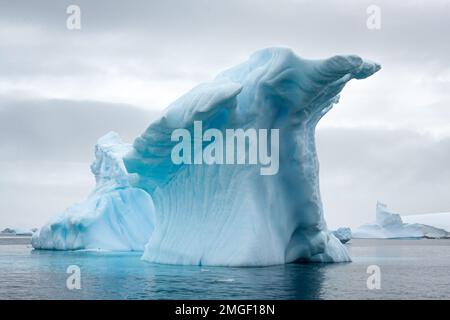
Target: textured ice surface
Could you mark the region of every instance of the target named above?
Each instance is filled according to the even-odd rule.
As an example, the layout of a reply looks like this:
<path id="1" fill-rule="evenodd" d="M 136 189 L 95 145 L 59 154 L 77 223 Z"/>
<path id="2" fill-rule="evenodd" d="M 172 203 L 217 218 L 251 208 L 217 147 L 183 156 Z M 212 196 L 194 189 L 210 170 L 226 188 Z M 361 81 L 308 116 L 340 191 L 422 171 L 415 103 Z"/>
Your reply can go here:
<path id="1" fill-rule="evenodd" d="M 339 240 L 342 242 L 340 243 L 345 243 L 351 240 L 352 238 L 352 233 L 350 228 L 346 227 L 341 227 L 336 230 L 332 231 L 333 235 Z"/>
<path id="2" fill-rule="evenodd" d="M 337 56 L 324 60 L 308 60 L 297 57 L 291 50 L 282 48 L 268 48 L 257 52 L 247 61 L 220 74 L 213 81 L 199 85 L 170 105 L 160 119 L 151 124 L 143 134 L 137 138 L 129 151 L 121 148 L 113 162 L 120 170 L 96 171 L 108 183 L 110 174 L 120 181 L 103 191 L 100 182 L 95 192 L 86 202 L 71 209 L 51 224 L 44 227 L 34 241 L 35 247 L 64 249 L 71 248 L 94 247 L 115 249 L 129 247 L 140 248 L 144 242 L 141 234 L 148 233 L 143 259 L 154 262 L 176 264 L 254 266 L 281 264 L 300 260 L 331 262 L 346 261 L 350 259 L 344 246 L 328 230 L 324 220 L 319 187 L 319 167 L 315 143 L 315 126 L 338 100 L 338 95 L 349 80 L 366 78 L 380 69 L 378 65 L 355 56 Z M 171 152 L 176 142 L 170 141 L 173 130 L 183 128 L 193 132 L 193 121 L 202 121 L 205 129 L 214 128 L 223 132 L 227 129 L 279 129 L 279 172 L 274 175 L 260 175 L 261 165 L 176 165 L 171 160 Z M 125 211 L 131 220 L 121 218 Z M 126 192 L 128 197 L 115 194 Z M 122 228 L 124 221 L 131 222 Z M 97 210 L 97 202 L 103 203 Z"/>
<path id="3" fill-rule="evenodd" d="M 428 225 L 419 223 L 404 223 L 401 216 L 398 214 L 390 212 L 385 204 L 377 203 L 376 214 L 376 223 L 366 224 L 353 231 L 353 238 L 421 238 L 425 237 L 432 238 L 439 238 L 448 237 L 449 235 L 445 230 Z"/>
<path id="4" fill-rule="evenodd" d="M 131 149 L 131 145 L 122 142 L 116 133 L 111 132 L 98 140 L 95 150 L 95 160 L 91 166 L 91 170 L 96 179 L 96 187 L 86 200 L 70 207 L 39 230 L 32 238 L 32 244 L 34 248 L 45 249 L 69 250 L 78 249 L 131 250 L 143 250 L 145 244 L 153 229 L 153 203 L 150 195 L 141 189 L 132 187 L 128 180 L 128 175 L 122 160 L 123 155 Z"/>

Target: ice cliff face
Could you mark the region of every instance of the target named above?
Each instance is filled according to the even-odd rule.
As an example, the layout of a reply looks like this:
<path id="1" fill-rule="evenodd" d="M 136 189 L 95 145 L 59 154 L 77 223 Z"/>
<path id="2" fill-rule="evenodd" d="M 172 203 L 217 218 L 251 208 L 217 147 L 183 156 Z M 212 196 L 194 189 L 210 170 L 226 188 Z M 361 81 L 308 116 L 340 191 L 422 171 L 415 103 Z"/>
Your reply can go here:
<path id="1" fill-rule="evenodd" d="M 365 224 L 353 231 L 353 238 L 379 238 L 383 239 L 394 238 L 444 238 L 450 236 L 446 230 L 423 224 L 417 223 L 404 223 L 400 215 L 389 211 L 388 210 L 386 205 L 378 202 L 376 209 L 376 222 L 371 224 Z"/>
<path id="2" fill-rule="evenodd" d="M 43 228 L 33 243 L 39 248 L 81 248 L 87 244 L 108 247 L 109 238 L 123 241 L 124 236 L 134 232 L 132 222 L 120 232 L 110 225 L 110 214 L 119 220 L 123 212 L 115 208 L 128 208 L 130 216 L 135 216 L 134 224 L 146 218 L 147 241 L 143 256 L 145 260 L 161 263 L 248 266 L 280 264 L 302 260 L 330 262 L 346 261 L 350 259 L 344 246 L 328 231 L 324 220 L 319 187 L 319 167 L 315 144 L 315 128 L 318 122 L 338 100 L 338 95 L 349 80 L 366 78 L 379 70 L 379 66 L 355 56 L 337 56 L 324 60 L 306 60 L 298 57 L 289 49 L 271 48 L 255 52 L 249 60 L 222 73 L 211 82 L 198 86 L 169 106 L 162 117 L 151 125 L 134 143 L 130 150 L 115 157 L 117 166 L 124 170 L 113 181 L 119 180 L 134 197 L 122 200 L 123 207 L 115 204 L 109 194 L 121 190 L 115 186 L 94 192 L 92 199 L 70 211 L 53 223 Z M 279 151 L 279 170 L 274 175 L 261 175 L 262 165 L 176 164 L 172 161 L 171 153 L 176 143 L 170 139 L 174 130 L 182 128 L 194 133 L 195 121 L 202 121 L 203 128 L 212 128 L 224 134 L 227 129 L 279 129 L 279 142 L 271 143 L 271 150 Z M 100 181 L 98 188 L 109 181 L 109 176 L 115 172 L 99 170 Z M 95 210 L 94 219 L 86 207 L 97 207 L 89 203 L 105 201 L 102 211 Z M 200 148 L 193 146 L 193 156 L 204 151 L 209 144 L 204 142 Z M 74 223 L 74 215 L 83 220 L 88 218 L 91 224 Z M 105 230 L 93 230 L 94 221 L 103 225 Z M 110 233 L 106 240 L 98 242 L 104 232 Z M 133 242 L 137 247 L 142 237 Z"/>

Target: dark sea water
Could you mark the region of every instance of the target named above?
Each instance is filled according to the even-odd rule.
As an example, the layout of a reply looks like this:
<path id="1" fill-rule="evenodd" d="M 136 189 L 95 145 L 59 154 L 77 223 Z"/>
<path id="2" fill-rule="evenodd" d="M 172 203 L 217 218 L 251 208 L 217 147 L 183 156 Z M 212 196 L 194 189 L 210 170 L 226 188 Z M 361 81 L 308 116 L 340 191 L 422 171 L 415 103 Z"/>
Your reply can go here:
<path id="1" fill-rule="evenodd" d="M 353 240 L 347 245 L 353 259 L 352 263 L 328 264 L 293 264 L 269 267 L 249 268 L 237 268 L 159 265 L 141 261 L 138 253 L 34 251 L 26 240 L 11 240 L 0 239 L 0 299 L 433 299 L 450 299 L 450 240 Z M 69 265 L 78 265 L 81 271 L 81 290 L 68 290 L 65 282 L 69 276 L 66 272 Z M 369 290 L 366 283 L 369 276 L 366 269 L 371 265 L 379 265 L 381 288 Z"/>

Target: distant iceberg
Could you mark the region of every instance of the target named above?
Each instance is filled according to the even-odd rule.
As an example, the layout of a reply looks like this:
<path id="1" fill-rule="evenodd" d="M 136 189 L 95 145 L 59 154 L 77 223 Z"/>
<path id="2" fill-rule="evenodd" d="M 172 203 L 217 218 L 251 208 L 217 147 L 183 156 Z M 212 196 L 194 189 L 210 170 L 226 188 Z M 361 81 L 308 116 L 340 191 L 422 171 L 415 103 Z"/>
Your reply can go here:
<path id="1" fill-rule="evenodd" d="M 4 230 L 0 231 L 0 235 L 19 236 L 32 236 L 32 235 L 34 231 L 30 229 L 14 228 L 5 228 Z"/>
<path id="2" fill-rule="evenodd" d="M 378 64 L 363 60 L 357 56 L 337 56 L 324 60 L 308 60 L 297 57 L 291 50 L 282 48 L 269 48 L 257 52 L 247 61 L 222 73 L 210 82 L 199 85 L 170 105 L 161 118 L 151 124 L 132 146 L 123 144 L 115 134 L 108 134 L 97 143 L 96 159 L 91 169 L 97 178 L 97 187 L 87 200 L 71 208 L 42 228 L 33 239 L 33 247 L 47 249 L 71 249 L 94 248 L 117 250 L 144 250 L 143 259 L 157 263 L 236 266 L 261 266 L 303 261 L 337 262 L 350 260 L 346 248 L 328 230 L 324 219 L 319 187 L 319 165 L 316 153 L 315 138 L 315 126 L 338 100 L 340 92 L 349 80 L 366 78 L 381 69 Z M 262 164 L 220 165 L 194 164 L 190 165 L 173 163 L 172 152 L 176 143 L 170 138 L 175 129 L 184 129 L 193 134 L 198 121 L 202 122 L 205 129 L 214 129 L 221 134 L 230 129 L 279 130 L 279 143 L 269 145 L 279 153 L 279 171 L 273 175 L 261 175 Z M 193 157 L 197 156 L 214 143 L 193 141 Z"/>
<path id="3" fill-rule="evenodd" d="M 379 202 L 378 201 L 376 209 L 376 221 L 373 223 L 363 225 L 353 231 L 353 238 L 371 238 L 382 239 L 405 238 L 444 238 L 449 237 L 450 234 L 445 230 L 428 225 L 419 223 L 404 223 L 400 215 L 389 211 L 386 205 Z"/>

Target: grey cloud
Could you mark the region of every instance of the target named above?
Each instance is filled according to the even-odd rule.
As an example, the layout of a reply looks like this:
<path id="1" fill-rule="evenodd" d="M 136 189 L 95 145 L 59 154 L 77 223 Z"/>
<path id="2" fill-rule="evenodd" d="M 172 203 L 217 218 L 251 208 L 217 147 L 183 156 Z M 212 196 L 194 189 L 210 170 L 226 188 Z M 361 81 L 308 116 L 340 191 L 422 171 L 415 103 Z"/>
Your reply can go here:
<path id="1" fill-rule="evenodd" d="M 2 96 L 0 100 L 0 227 L 19 227 L 30 228 L 40 226 L 53 216 L 70 205 L 83 199 L 93 189 L 94 179 L 90 172 L 89 165 L 94 156 L 94 144 L 99 137 L 112 130 L 117 131 L 125 142 L 132 142 L 157 115 L 151 112 L 128 105 L 90 101 L 48 100 L 25 97 L 21 99 Z"/>
<path id="2" fill-rule="evenodd" d="M 384 128 L 367 128 L 339 129 L 321 128 L 317 134 L 318 151 L 321 167 L 320 175 L 322 193 L 326 215 L 330 224 L 335 226 L 344 225 L 356 226 L 373 220 L 375 204 L 377 200 L 386 202 L 398 212 L 407 214 L 446 211 L 450 211 L 450 168 L 448 164 L 450 159 L 450 138 L 436 139 L 430 136 L 405 129 L 388 130 Z"/>
<path id="3" fill-rule="evenodd" d="M 449 4 L 439 0 L 429 1 L 425 4 L 417 2 L 410 4 L 385 0 L 377 2 L 382 10 L 382 30 L 372 32 L 366 28 L 366 9 L 373 1 L 277 1 L 275 6 L 274 1 L 212 1 L 196 0 L 187 2 L 174 0 L 164 1 L 90 1 L 86 0 L 66 1 L 30 1 L 1 2 L 0 18 L 14 25 L 26 25 L 42 28 L 49 41 L 34 45 L 37 60 L 45 60 L 57 56 L 61 61 L 74 62 L 80 56 L 95 59 L 99 57 L 109 59 L 128 57 L 134 59 L 151 70 L 155 69 L 151 61 L 164 64 L 165 69 L 179 69 L 180 65 L 215 66 L 222 60 L 227 66 L 231 61 L 237 62 L 254 50 L 266 46 L 281 45 L 290 46 L 303 55 L 310 57 L 323 57 L 339 53 L 356 53 L 380 60 L 391 60 L 399 64 L 413 59 L 416 63 L 433 60 L 446 65 L 450 43 L 441 37 L 450 31 Z M 79 4 L 82 9 L 82 30 L 75 32 L 68 31 L 65 26 L 65 9 L 70 4 Z M 3 54 L 10 63 L 18 62 L 19 66 L 11 66 L 22 72 L 20 55 L 16 60 L 11 58 L 14 48 L 2 48 L 12 52 Z M 27 33 L 23 37 L 24 45 L 17 48 L 27 47 Z M 164 57 L 172 58 L 165 61 Z"/>
<path id="4" fill-rule="evenodd" d="M 156 117 L 156 113 L 136 108 L 132 106 L 92 101 L 46 100 L 14 100 L 2 99 L 0 103 L 0 158 L 4 161 L 65 161 L 72 162 L 83 161 L 90 162 L 93 156 L 93 146 L 98 138 L 110 131 L 117 131 L 125 142 L 130 142 L 143 131 L 151 121 Z"/>
<path id="5" fill-rule="evenodd" d="M 27 228 L 39 227 L 69 206 L 84 199 L 93 188 L 95 181 L 89 170 L 89 163 L 47 162 L 39 161 L 35 162 L 29 161 L 2 162 L 0 164 L 0 228 L 12 227 Z"/>

